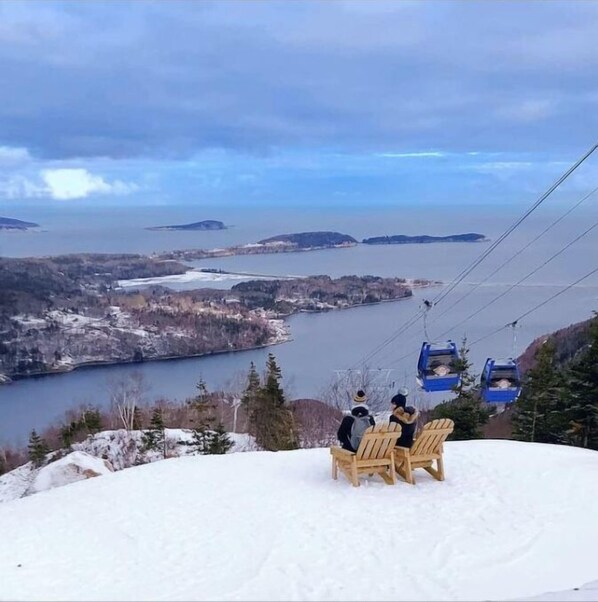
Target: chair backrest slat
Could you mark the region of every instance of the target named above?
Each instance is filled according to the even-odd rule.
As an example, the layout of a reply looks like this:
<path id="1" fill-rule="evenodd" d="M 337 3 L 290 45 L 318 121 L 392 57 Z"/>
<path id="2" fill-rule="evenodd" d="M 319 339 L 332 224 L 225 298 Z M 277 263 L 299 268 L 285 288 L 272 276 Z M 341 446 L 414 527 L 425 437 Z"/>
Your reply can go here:
<path id="1" fill-rule="evenodd" d="M 369 427 L 365 432 L 356 455 L 357 460 L 382 459 L 389 457 L 392 452 L 397 439 L 400 435 L 401 431 L 401 425 L 396 423 L 392 423 L 389 425 L 383 424 L 379 424 L 373 427 Z"/>
<path id="2" fill-rule="evenodd" d="M 429 455 L 442 453 L 442 445 L 449 435 L 453 432 L 454 426 L 454 422 L 449 419 L 438 419 L 426 424 L 417 438 L 410 452 L 410 456 Z"/>

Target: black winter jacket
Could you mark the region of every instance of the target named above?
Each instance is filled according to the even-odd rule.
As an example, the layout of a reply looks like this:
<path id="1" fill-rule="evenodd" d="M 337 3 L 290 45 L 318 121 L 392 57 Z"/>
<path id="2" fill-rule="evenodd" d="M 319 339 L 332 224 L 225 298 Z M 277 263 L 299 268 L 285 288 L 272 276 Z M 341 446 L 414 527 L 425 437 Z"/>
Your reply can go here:
<path id="1" fill-rule="evenodd" d="M 370 423 L 373 427 L 375 424 L 374 418 L 370 415 L 368 409 L 361 406 L 357 406 L 352 409 L 350 415 L 344 417 L 338 429 L 337 436 L 342 448 L 352 452 L 358 451 L 352 447 L 350 441 L 353 423 L 356 416 L 369 416 Z"/>
<path id="2" fill-rule="evenodd" d="M 401 435 L 397 441 L 396 446 L 411 448 L 414 442 L 414 438 L 417 425 L 417 421 L 419 414 L 416 409 L 410 406 L 404 409 L 399 406 L 389 418 L 389 423 L 399 423 L 402 428 Z"/>

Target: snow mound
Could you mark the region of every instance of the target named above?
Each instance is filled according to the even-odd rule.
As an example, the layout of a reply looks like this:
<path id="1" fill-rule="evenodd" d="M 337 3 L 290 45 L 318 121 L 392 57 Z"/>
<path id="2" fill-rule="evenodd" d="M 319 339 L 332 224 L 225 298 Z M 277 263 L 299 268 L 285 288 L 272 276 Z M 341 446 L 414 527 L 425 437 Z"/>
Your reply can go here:
<path id="1" fill-rule="evenodd" d="M 596 602 L 598 599 L 598 581 L 594 581 L 594 582 L 586 584 L 584 586 L 560 592 L 552 592 L 530 598 L 526 598 L 524 602 Z"/>
<path id="2" fill-rule="evenodd" d="M 68 484 L 87 479 L 107 474 L 112 473 L 114 469 L 108 461 L 93 456 L 84 452 L 78 451 L 71 453 L 60 459 L 45 466 L 38 471 L 27 493 L 36 493 Z"/>
<path id="3" fill-rule="evenodd" d="M 517 600 L 551 592 L 570 590 L 598 579 L 595 549 L 598 534 L 595 501 L 598 497 L 598 453 L 561 446 L 487 440 L 446 443 L 445 466 L 448 479 L 440 484 L 423 471 L 416 471 L 417 485 L 388 486 L 374 476 L 355 489 L 343 478 L 331 480 L 328 449 L 183 457 L 137 467 L 0 505 L 0 596 L 4 599 L 57 600 Z"/>

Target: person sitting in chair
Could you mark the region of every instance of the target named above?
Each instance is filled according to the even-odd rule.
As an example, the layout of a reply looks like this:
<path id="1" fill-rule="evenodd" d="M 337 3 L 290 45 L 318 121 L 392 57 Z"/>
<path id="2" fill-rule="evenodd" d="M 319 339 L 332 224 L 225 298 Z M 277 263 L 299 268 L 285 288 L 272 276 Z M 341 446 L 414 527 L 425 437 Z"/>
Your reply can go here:
<path id="1" fill-rule="evenodd" d="M 418 411 L 414 407 L 399 404 L 394 396 L 391 402 L 392 413 L 389 419 L 389 423 L 399 423 L 402 429 L 401 434 L 396 443 L 397 446 L 411 448 L 413 444 L 419 415 Z"/>
<path id="2" fill-rule="evenodd" d="M 367 404 L 367 397 L 363 390 L 359 390 L 353 399 L 354 405 L 349 415 L 344 417 L 338 429 L 337 436 L 342 448 L 352 452 L 356 452 L 358 448 L 364 433 L 371 426 L 375 425 L 374 419 L 369 412 Z"/>

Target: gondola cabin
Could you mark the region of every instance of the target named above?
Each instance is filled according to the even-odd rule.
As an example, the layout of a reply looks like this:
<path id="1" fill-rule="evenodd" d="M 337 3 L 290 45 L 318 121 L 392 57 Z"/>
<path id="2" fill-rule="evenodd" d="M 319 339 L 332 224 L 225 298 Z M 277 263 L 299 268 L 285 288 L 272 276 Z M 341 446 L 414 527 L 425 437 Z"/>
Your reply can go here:
<path id="1" fill-rule="evenodd" d="M 457 362 L 459 358 L 457 347 L 455 343 L 451 341 L 440 343 L 432 343 L 424 342 L 422 346 L 418 363 L 418 371 L 417 382 L 426 392 L 449 391 L 460 383 L 460 374 L 457 370 Z"/>
<path id="2" fill-rule="evenodd" d="M 521 379 L 519 369 L 517 363 L 513 359 L 499 360 L 488 358 L 483 370 L 481 380 L 481 391 L 483 399 L 487 402 L 492 403 L 511 403 L 517 400 L 521 391 Z"/>

